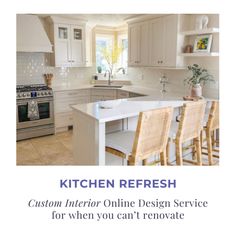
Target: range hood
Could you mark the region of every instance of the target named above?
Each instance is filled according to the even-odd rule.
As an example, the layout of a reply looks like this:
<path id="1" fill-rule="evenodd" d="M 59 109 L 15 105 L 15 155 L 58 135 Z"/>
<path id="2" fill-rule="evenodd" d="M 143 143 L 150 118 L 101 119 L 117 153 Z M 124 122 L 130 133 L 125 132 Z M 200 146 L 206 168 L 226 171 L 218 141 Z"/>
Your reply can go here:
<path id="1" fill-rule="evenodd" d="M 38 16 L 32 15 L 17 14 L 17 52 L 52 52 L 52 45 L 48 37 L 40 20 Z"/>

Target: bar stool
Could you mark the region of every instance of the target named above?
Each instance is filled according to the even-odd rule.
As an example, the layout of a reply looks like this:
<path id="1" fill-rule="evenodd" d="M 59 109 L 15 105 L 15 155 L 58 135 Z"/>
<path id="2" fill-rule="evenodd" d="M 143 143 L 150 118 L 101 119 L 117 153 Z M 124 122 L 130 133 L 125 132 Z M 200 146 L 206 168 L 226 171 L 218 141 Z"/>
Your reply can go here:
<path id="1" fill-rule="evenodd" d="M 137 127 L 135 132 L 131 131 L 122 131 L 113 133 L 106 135 L 106 151 L 110 153 L 120 157 L 126 160 L 128 165 L 138 165 L 141 161 L 143 165 L 156 164 L 156 160 L 149 164 L 148 161 L 149 157 L 156 155 L 160 155 L 160 159 L 161 165 L 167 165 L 166 149 L 173 111 L 173 108 L 170 107 L 158 109 L 142 112 L 141 111 L 139 115 Z"/>
<path id="2" fill-rule="evenodd" d="M 213 157 L 219 158 L 219 144 L 218 140 L 216 138 L 216 131 L 219 130 L 219 102 L 217 101 L 212 101 L 211 107 L 206 125 L 204 128 L 206 138 L 204 141 L 203 137 L 203 131 L 201 135 L 202 148 L 203 150 L 207 150 L 207 152 L 202 151 L 202 154 L 208 155 L 208 163 L 209 165 L 213 165 Z M 207 144 L 207 147 L 204 147 L 204 142 L 205 140 Z M 213 154 L 213 152 L 215 153 L 217 152 L 218 154 Z"/>
<path id="3" fill-rule="evenodd" d="M 177 129 L 177 133 L 172 131 L 171 138 L 170 136 L 169 141 L 173 141 L 175 144 L 176 164 L 179 165 L 183 165 L 183 161 L 188 162 L 192 164 L 198 165 L 202 165 L 201 150 L 201 142 L 200 144 L 201 136 L 201 132 L 203 125 L 203 120 L 205 111 L 206 103 L 205 101 L 197 101 L 195 102 L 189 102 L 184 104 L 182 110 L 181 116 L 179 118 L 179 125 Z M 193 141 L 193 145 L 190 146 L 192 149 L 193 147 L 196 152 L 196 160 L 194 157 L 193 160 L 188 160 L 183 158 L 183 144 L 192 141 Z M 169 153 L 169 149 L 169 145 L 167 145 L 167 153 Z M 169 158 L 169 154 L 168 155 L 168 160 Z M 189 144 L 188 147 L 189 148 Z"/>

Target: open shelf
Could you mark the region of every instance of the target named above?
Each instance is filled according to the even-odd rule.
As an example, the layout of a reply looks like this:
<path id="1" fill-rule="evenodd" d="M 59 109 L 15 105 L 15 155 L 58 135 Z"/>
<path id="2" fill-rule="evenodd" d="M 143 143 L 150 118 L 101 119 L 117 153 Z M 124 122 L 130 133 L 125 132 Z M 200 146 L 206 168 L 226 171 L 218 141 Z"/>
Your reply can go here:
<path id="1" fill-rule="evenodd" d="M 186 36 L 197 35 L 210 34 L 215 33 L 219 33 L 219 28 L 207 28 L 209 29 L 195 30 L 189 31 L 185 31 L 181 32 L 181 34 Z"/>
<path id="2" fill-rule="evenodd" d="M 219 55 L 219 53 L 217 52 L 213 52 L 209 53 L 181 53 L 180 56 L 189 57 L 218 57 Z"/>

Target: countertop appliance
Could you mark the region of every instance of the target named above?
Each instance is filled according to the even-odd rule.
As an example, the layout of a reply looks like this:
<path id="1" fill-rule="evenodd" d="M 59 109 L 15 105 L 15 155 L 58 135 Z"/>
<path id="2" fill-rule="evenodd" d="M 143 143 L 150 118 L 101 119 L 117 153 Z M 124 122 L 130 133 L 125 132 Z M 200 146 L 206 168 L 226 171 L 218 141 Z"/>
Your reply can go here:
<path id="1" fill-rule="evenodd" d="M 53 93 L 52 89 L 48 87 L 43 84 L 37 84 L 35 85 L 18 85 L 16 89 L 16 113 L 17 135 L 17 141 L 29 138 L 42 136 L 52 134 L 55 132 L 54 127 L 54 114 L 53 97 Z M 36 119 L 32 119 L 32 118 L 29 114 L 29 108 L 32 102 L 37 109 L 37 114 Z"/>

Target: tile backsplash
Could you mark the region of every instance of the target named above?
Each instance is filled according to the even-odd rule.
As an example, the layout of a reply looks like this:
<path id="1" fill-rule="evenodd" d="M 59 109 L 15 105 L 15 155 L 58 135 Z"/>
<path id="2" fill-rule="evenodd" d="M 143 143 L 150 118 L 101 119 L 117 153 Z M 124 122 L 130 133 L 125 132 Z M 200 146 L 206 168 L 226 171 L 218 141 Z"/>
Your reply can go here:
<path id="1" fill-rule="evenodd" d="M 54 86 L 66 85 L 70 84 L 70 86 L 76 85 L 89 84 L 92 76 L 95 72 L 95 67 L 81 68 L 75 68 L 53 67 L 49 66 L 48 55 L 44 53 L 17 53 L 17 84 L 31 84 L 44 83 L 43 74 L 46 73 L 54 73 L 54 78 L 52 82 Z M 155 88 L 161 91 L 160 77 L 164 74 L 168 78 L 167 91 L 171 93 L 182 95 L 189 95 L 189 87 L 184 84 L 184 79 L 187 78 L 188 74 L 187 70 L 163 70 L 156 68 L 146 67 L 136 68 L 130 67 L 126 76 L 121 77 L 132 81 L 133 85 Z M 196 63 L 208 69 L 210 73 L 214 76 L 215 82 L 206 85 L 203 89 L 203 95 L 206 97 L 215 98 L 219 98 L 219 63 L 218 59 L 210 58 L 212 59 L 198 59 L 190 60 L 189 64 Z"/>
<path id="2" fill-rule="evenodd" d="M 90 67 L 86 68 L 77 68 L 55 67 L 51 67 L 49 64 L 48 55 L 44 53 L 25 53 L 19 52 L 21 53 L 17 53 L 17 84 L 35 84 L 44 83 L 43 74 L 46 73 L 54 73 L 53 85 L 56 86 L 64 83 L 89 84 L 91 77 L 94 72 L 94 68 Z"/>
<path id="3" fill-rule="evenodd" d="M 47 65 L 46 67 L 47 61 L 46 54 L 42 53 L 17 53 L 17 84 L 31 84 L 44 83 L 42 73 L 46 73 L 47 69 Z"/>
<path id="4" fill-rule="evenodd" d="M 133 84 L 146 86 L 152 88 L 157 88 L 161 90 L 160 77 L 164 74 L 168 78 L 167 91 L 171 93 L 182 95 L 190 95 L 190 90 L 189 86 L 184 83 L 185 79 L 190 76 L 189 72 L 185 69 L 165 69 L 165 70 L 157 68 L 152 67 L 134 68 L 130 67 L 128 70 L 128 75 L 129 79 L 131 79 Z M 187 65 L 197 64 L 202 67 L 208 69 L 209 73 L 213 75 L 215 82 L 206 84 L 203 88 L 203 96 L 206 97 L 218 99 L 219 97 L 219 57 L 202 57 L 196 58 L 188 58 Z"/>

